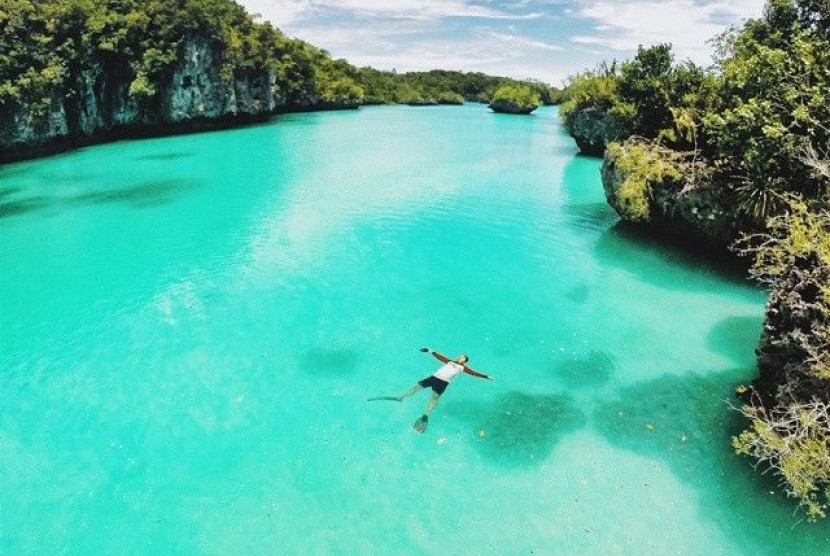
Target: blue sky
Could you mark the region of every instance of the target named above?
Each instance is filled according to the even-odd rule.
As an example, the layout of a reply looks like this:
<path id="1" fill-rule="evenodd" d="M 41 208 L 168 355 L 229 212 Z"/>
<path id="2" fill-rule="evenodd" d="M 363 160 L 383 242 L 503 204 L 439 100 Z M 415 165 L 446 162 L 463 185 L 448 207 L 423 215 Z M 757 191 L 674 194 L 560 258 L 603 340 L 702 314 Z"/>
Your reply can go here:
<path id="1" fill-rule="evenodd" d="M 359 66 L 370 65 L 379 69 L 406 71 L 426 70 L 435 68 L 483 72 L 520 78 L 535 78 L 558 85 L 568 76 L 606 60 L 631 58 L 639 44 L 674 43 L 676 59 L 689 59 L 704 65 L 710 63 L 711 48 L 705 42 L 726 28 L 762 14 L 763 0 L 388 0 L 236 0 L 252 13 L 259 14 L 290 36 L 304 39 L 327 50 L 336 58 L 344 58 Z"/>

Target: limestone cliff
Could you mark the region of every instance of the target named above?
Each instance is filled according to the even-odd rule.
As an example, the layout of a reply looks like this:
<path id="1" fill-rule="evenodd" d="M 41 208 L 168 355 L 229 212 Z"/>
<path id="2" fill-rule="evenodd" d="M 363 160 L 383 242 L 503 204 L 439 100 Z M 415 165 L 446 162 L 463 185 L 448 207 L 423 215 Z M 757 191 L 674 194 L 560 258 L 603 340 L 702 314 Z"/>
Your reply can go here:
<path id="1" fill-rule="evenodd" d="M 179 123 L 197 118 L 216 119 L 240 115 L 249 115 L 253 116 L 272 112 L 277 104 L 272 89 L 276 81 L 274 74 L 267 71 L 253 72 L 235 76 L 230 79 L 223 79 L 218 61 L 209 45 L 201 41 L 189 41 L 185 46 L 182 58 L 173 73 L 171 85 L 162 98 L 162 123 Z"/>
<path id="2" fill-rule="evenodd" d="M 565 121 L 565 126 L 570 135 L 574 138 L 581 152 L 586 155 L 601 156 L 610 142 L 619 140 L 629 135 L 613 115 L 600 108 L 594 107 L 578 108 L 567 114 Z"/>
<path id="3" fill-rule="evenodd" d="M 165 81 L 156 87 L 157 93 L 151 102 L 143 102 L 130 93 L 130 85 L 135 76 L 126 63 L 96 61 L 83 69 L 71 95 L 53 99 L 48 106 L 18 104 L 0 115 L 0 160 L 10 160 L 90 142 L 113 135 L 146 133 L 150 130 L 168 127 L 179 129 L 194 126 L 267 116 L 285 105 L 285 98 L 278 87 L 274 72 L 269 70 L 251 70 L 228 76 L 222 74 L 219 57 L 207 41 L 194 36 L 185 41 L 179 59 Z M 310 104 L 317 99 L 307 99 Z"/>
<path id="4" fill-rule="evenodd" d="M 601 171 L 603 187 L 607 201 L 624 220 L 643 223 L 691 242 L 726 249 L 739 237 L 740 231 L 724 189 L 714 182 L 712 169 L 706 162 L 689 154 L 681 154 L 640 141 L 628 141 L 606 151 Z M 642 198 L 642 213 L 634 216 L 626 203 L 631 194 L 625 190 L 633 180 L 639 180 L 639 194 Z M 666 169 L 662 174 L 653 170 L 659 164 L 663 164 Z"/>
<path id="5" fill-rule="evenodd" d="M 830 378 L 824 373 L 816 371 L 822 352 L 826 352 L 830 319 L 828 312 L 827 286 L 830 282 L 830 270 L 813 252 L 798 257 L 774 286 L 767 305 L 760 344 L 757 348 L 759 375 L 754 385 L 765 407 L 817 399 L 826 403 L 830 402 Z"/>

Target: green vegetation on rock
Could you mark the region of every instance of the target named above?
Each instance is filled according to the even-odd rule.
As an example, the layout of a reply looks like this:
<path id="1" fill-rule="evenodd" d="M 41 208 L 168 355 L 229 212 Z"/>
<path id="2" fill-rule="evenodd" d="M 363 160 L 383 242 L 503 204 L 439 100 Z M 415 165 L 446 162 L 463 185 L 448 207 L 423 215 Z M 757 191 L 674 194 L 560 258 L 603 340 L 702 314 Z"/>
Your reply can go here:
<path id="1" fill-rule="evenodd" d="M 803 404 L 790 404 L 774 408 L 768 412 L 749 406 L 743 408 L 743 414 L 751 420 L 751 426 L 732 440 L 736 453 L 748 456 L 771 468 L 781 477 L 788 495 L 797 499 L 810 520 L 825 517 L 830 497 L 830 459 L 827 454 L 830 443 L 830 405 L 819 401 L 814 401 Z"/>
<path id="2" fill-rule="evenodd" d="M 515 83 L 505 83 L 498 87 L 494 93 L 489 105 L 490 108 L 496 112 L 500 112 L 518 114 L 529 114 L 541 105 L 541 98 L 539 94 L 529 86 Z"/>
<path id="3" fill-rule="evenodd" d="M 579 111 L 594 110 L 608 115 L 605 125 L 612 125 L 630 135 L 659 140 L 663 144 L 681 149 L 694 147 L 697 139 L 694 118 L 701 114 L 711 96 L 712 81 L 702 69 L 691 63 L 674 65 L 671 45 L 661 44 L 647 48 L 640 46 L 634 59 L 623 63 L 602 64 L 595 70 L 582 73 L 572 78 L 562 94 L 563 101 L 559 116 L 574 136 L 578 135 L 572 124 Z M 613 140 L 623 134 L 619 133 L 605 134 Z"/>
<path id="4" fill-rule="evenodd" d="M 617 192 L 617 202 L 623 218 L 633 222 L 648 222 L 651 216 L 650 201 L 652 187 L 667 187 L 668 182 L 677 183 L 683 178 L 680 170 L 662 153 L 649 145 L 634 141 L 623 143 L 611 143 L 608 147 L 608 157 L 612 159 L 616 169 L 623 177 Z"/>
<path id="5" fill-rule="evenodd" d="M 772 219 L 767 233 L 746 237 L 741 246 L 742 251 L 754 256 L 753 275 L 773 286 L 759 349 L 759 376 L 746 397 L 742 412 L 750 420 L 750 426 L 732 441 L 737 453 L 751 457 L 779 475 L 788 494 L 797 499 L 810 519 L 825 517 L 830 497 L 830 348 L 830 212 L 811 212 L 805 202 L 791 202 L 789 213 Z"/>
<path id="6" fill-rule="evenodd" d="M 258 22 L 233 0 L 102 0 L 0 0 L 0 159 L 20 158 L 52 147 L 63 148 L 127 129 L 161 129 L 194 121 L 219 121 L 240 117 L 261 117 L 279 111 L 358 106 L 364 93 L 355 79 L 357 70 L 344 61 L 332 61 L 326 52 L 300 40 L 289 39 L 269 24 Z"/>
<path id="7" fill-rule="evenodd" d="M 264 117 L 276 112 L 355 107 L 368 103 L 459 104 L 467 100 L 488 102 L 499 85 L 506 82 L 533 89 L 545 102 L 554 102 L 557 91 L 540 82 L 522 82 L 476 73 L 437 71 L 402 74 L 355 67 L 344 60 L 333 60 L 327 52 L 298 39 L 290 39 L 269 24 L 257 20 L 232 0 L 0 0 L 0 159 L 24 158 L 43 149 L 66 147 L 126 130 L 156 129 L 246 117 Z"/>
<path id="8" fill-rule="evenodd" d="M 101 2 L 85 0 L 3 0 L 0 4 L 0 104 L 6 106 L 18 102 L 49 104 L 52 99 L 79 94 L 79 84 L 92 67 L 103 66 L 107 71 L 128 73 L 131 94 L 143 100 L 153 100 L 169 78 L 172 70 L 181 57 L 186 40 L 198 38 L 208 43 L 215 54 L 223 79 L 230 82 L 238 72 L 269 69 L 278 73 L 281 88 L 288 92 L 288 102 L 297 101 L 320 81 L 349 79 L 342 71 L 324 66 L 328 58 L 324 52 L 300 41 L 288 39 L 267 23 L 258 23 L 237 4 L 228 0 L 184 0 L 172 3 L 160 0 L 112 0 Z"/>
<path id="9" fill-rule="evenodd" d="M 713 169 L 713 182 L 731 196 L 736 218 L 747 232 L 761 230 L 769 217 L 786 212 L 788 195 L 795 194 L 809 201 L 824 197 L 820 174 L 810 162 L 830 148 L 830 49 L 826 5 L 802 0 L 770 0 L 761 19 L 749 21 L 742 29 L 729 31 L 717 38 L 718 63 L 707 71 L 690 63 L 675 64 L 669 44 L 641 47 L 633 60 L 607 65 L 574 77 L 564 91 L 561 115 L 572 134 L 586 131 L 573 129 L 574 112 L 593 109 L 609 116 L 604 119 L 593 117 L 602 125 L 626 129 L 627 134 L 646 138 L 677 151 L 693 151 Z M 591 133 L 614 140 L 615 134 Z"/>
<path id="10" fill-rule="evenodd" d="M 560 117 L 564 123 L 567 119 L 568 115 L 579 109 L 592 108 L 609 111 L 618 97 L 618 81 L 616 73 L 616 63 L 610 65 L 603 63 L 595 71 L 587 71 L 572 77 L 569 83 L 563 90 L 561 95 L 562 101 L 560 108 Z"/>
<path id="11" fill-rule="evenodd" d="M 556 103 L 558 91 L 543 83 L 536 81 L 519 81 L 501 77 L 491 76 L 477 72 L 464 72 L 440 70 L 434 70 L 427 72 L 412 72 L 400 74 L 382 71 L 371 68 L 361 68 L 358 72 L 358 80 L 366 93 L 365 102 L 373 104 L 401 103 L 406 104 L 458 104 L 465 101 L 489 103 L 493 97 L 497 88 L 504 84 L 509 84 L 528 88 L 535 92 L 544 104 Z"/>
<path id="12" fill-rule="evenodd" d="M 737 249 L 756 258 L 751 273 L 772 287 L 758 354 L 759 375 L 750 389 L 740 390 L 749 427 L 734 439 L 735 449 L 780 476 L 787 493 L 797 499 L 811 519 L 825 516 L 830 499 L 830 236 L 830 15 L 826 2 L 814 0 L 768 0 L 763 17 L 716 37 L 717 63 L 706 71 L 689 63 L 674 64 L 670 45 L 642 46 L 633 60 L 577 75 L 564 91 L 562 114 L 568 128 L 584 152 L 601 152 L 603 141 L 607 147 L 602 176 L 607 198 L 625 220 L 659 223 L 662 230 L 690 232 L 710 248 L 745 234 Z M 611 125 L 639 139 L 615 144 Z"/>

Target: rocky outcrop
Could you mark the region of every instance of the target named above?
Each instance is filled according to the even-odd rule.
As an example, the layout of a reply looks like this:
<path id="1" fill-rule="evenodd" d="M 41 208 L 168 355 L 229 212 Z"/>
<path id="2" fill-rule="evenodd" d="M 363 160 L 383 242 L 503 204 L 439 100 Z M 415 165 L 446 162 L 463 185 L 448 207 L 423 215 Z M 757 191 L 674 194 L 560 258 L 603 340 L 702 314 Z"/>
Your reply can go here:
<path id="1" fill-rule="evenodd" d="M 57 140 L 68 135 L 69 131 L 66 109 L 63 104 L 55 100 L 47 107 L 22 106 L 15 110 L 11 110 L 4 117 L 0 118 L 0 145 L 4 149 L 21 145 L 35 145 L 41 142 L 47 142 Z"/>
<path id="2" fill-rule="evenodd" d="M 498 99 L 491 102 L 488 107 L 496 113 L 501 113 L 525 115 L 532 113 L 539 105 L 534 105 L 520 104 L 507 99 Z"/>
<path id="3" fill-rule="evenodd" d="M 830 403 L 830 377 L 815 372 L 826 349 L 830 327 L 830 299 L 825 299 L 827 286 L 830 282 L 830 269 L 814 252 L 797 257 L 795 261 L 777 281 L 771 293 L 765 313 L 764 326 L 760 342 L 757 350 L 759 374 L 753 388 L 761 398 L 762 405 L 769 408 L 777 404 L 787 404 L 817 399 L 825 403 Z"/>
<path id="4" fill-rule="evenodd" d="M 220 73 L 220 65 L 213 51 L 207 43 L 202 41 L 189 41 L 185 46 L 181 61 L 173 73 L 171 86 L 165 93 L 162 100 L 162 123 L 178 123 L 197 118 L 217 119 L 230 116 L 245 115 L 253 116 L 271 113 L 277 104 L 273 92 L 276 78 L 273 72 L 263 71 L 249 73 L 229 79 L 223 79 Z"/>
<path id="5" fill-rule="evenodd" d="M 439 104 L 437 100 L 433 98 L 412 98 L 414 99 L 408 99 L 403 103 L 410 106 L 436 106 Z"/>
<path id="6" fill-rule="evenodd" d="M 594 107 L 587 107 L 574 110 L 568 114 L 565 120 L 565 126 L 570 135 L 574 138 L 581 152 L 586 155 L 601 156 L 610 142 L 619 140 L 628 136 L 628 133 L 613 115 L 600 108 Z"/>
<path id="7" fill-rule="evenodd" d="M 231 77 L 222 75 L 219 57 L 208 41 L 196 37 L 186 40 L 179 59 L 165 83 L 158 84 L 156 96 L 144 106 L 130 94 L 130 84 L 136 77 L 125 62 L 109 61 L 96 61 L 82 71 L 75 85 L 73 94 L 54 99 L 49 106 L 14 106 L 0 116 L 0 161 L 24 158 L 123 134 L 140 134 L 161 128 L 180 129 L 267 116 L 285 105 L 285 98 L 281 95 L 274 71 L 262 69 L 237 72 Z"/>
<path id="8" fill-rule="evenodd" d="M 365 104 L 361 100 L 353 99 L 343 99 L 345 100 L 328 101 L 324 100 L 320 100 L 314 103 L 308 104 L 304 106 L 300 106 L 295 108 L 297 110 L 303 111 L 311 109 L 316 110 L 356 110 Z"/>
<path id="9" fill-rule="evenodd" d="M 634 143 L 672 167 L 679 179 L 646 179 L 645 201 L 647 205 L 647 217 L 638 221 L 692 243 L 718 247 L 726 250 L 740 235 L 739 225 L 725 195 L 725 189 L 713 182 L 713 169 L 704 161 L 692 158 L 687 154 L 683 154 L 656 147 L 643 142 Z M 624 220 L 630 220 L 621 199 L 621 188 L 632 172 L 630 161 L 624 159 L 630 151 L 626 149 L 632 142 L 628 142 L 619 149 L 610 149 L 606 151 L 601 171 L 603 187 L 607 201 Z"/>

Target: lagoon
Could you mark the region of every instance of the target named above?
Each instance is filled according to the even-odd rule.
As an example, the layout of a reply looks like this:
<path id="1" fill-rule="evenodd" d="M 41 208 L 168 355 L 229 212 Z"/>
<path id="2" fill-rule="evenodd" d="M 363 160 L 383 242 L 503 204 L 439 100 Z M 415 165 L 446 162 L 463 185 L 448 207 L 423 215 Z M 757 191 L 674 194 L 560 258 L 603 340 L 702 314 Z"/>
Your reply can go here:
<path id="1" fill-rule="evenodd" d="M 803 523 L 772 478 L 759 475 L 729 447 L 742 422 L 730 405 L 733 387 L 754 377 L 754 350 L 760 330 L 766 294 L 742 277 L 623 227 L 603 199 L 598 160 L 580 156 L 550 107 L 526 117 L 493 114 L 480 104 L 461 107 L 373 107 L 352 111 L 285 115 L 264 124 L 221 132 L 112 143 L 0 169 L 0 554 L 508 554 L 817 554 L 830 543 L 828 525 Z M 470 366 L 497 377 L 493 383 L 462 375 L 449 386 L 422 436 L 410 429 L 426 403 L 426 393 L 399 403 L 366 403 L 366 397 L 397 394 L 436 369 L 438 362 L 417 350 L 423 346 L 470 357 Z"/>

